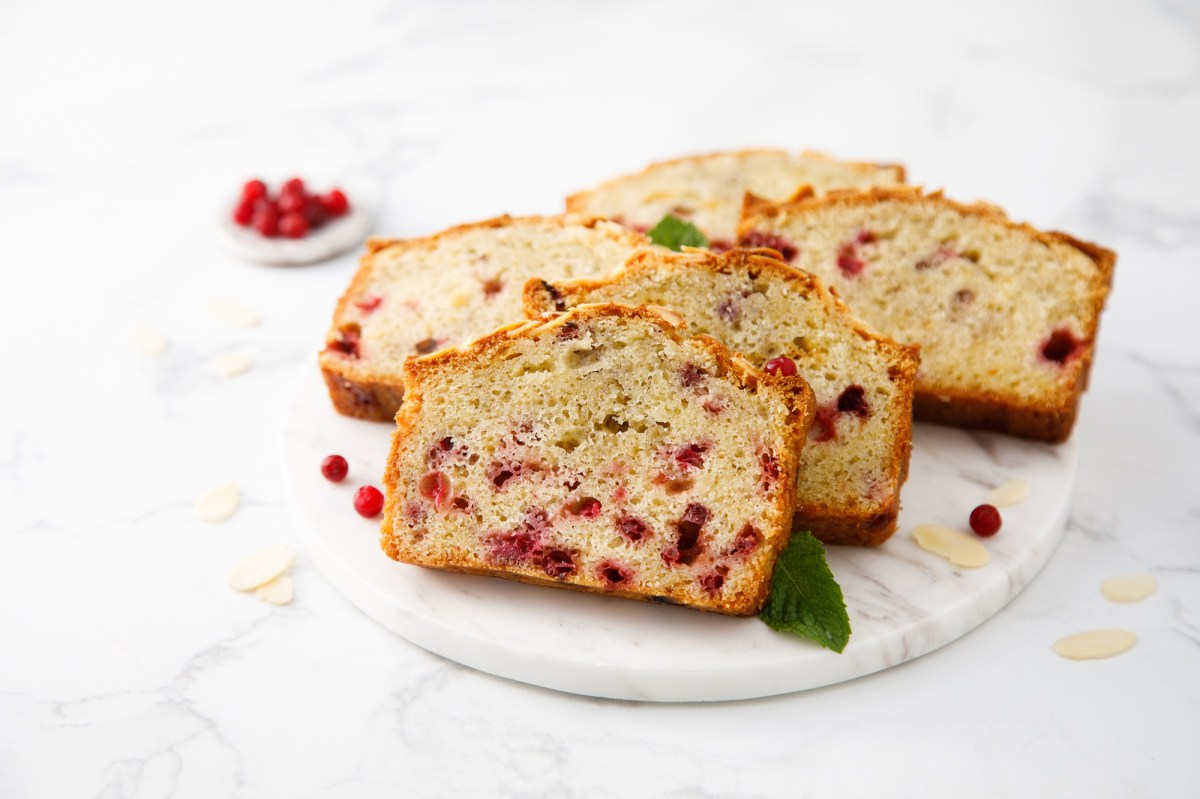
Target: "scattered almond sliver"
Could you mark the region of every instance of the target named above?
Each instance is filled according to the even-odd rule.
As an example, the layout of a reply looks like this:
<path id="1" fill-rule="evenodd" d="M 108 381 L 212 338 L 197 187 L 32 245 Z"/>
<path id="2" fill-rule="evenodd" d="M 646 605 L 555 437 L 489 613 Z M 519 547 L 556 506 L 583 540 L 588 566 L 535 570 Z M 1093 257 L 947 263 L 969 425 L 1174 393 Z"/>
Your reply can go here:
<path id="1" fill-rule="evenodd" d="M 140 353 L 147 356 L 158 357 L 165 353 L 167 346 L 166 340 L 158 330 L 148 327 L 140 327 L 131 331 L 130 335 L 133 346 Z"/>
<path id="2" fill-rule="evenodd" d="M 219 321 L 232 327 L 245 328 L 256 327 L 260 322 L 260 317 L 255 311 L 235 303 L 227 302 L 213 302 L 208 305 L 209 312 Z"/>
<path id="3" fill-rule="evenodd" d="M 1128 650 L 1137 642 L 1137 636 L 1133 632 L 1119 629 L 1103 629 L 1078 633 L 1058 640 L 1053 646 L 1055 652 L 1065 658 L 1073 660 L 1101 659 L 1115 656 Z"/>
<path id="4" fill-rule="evenodd" d="M 280 545 L 253 554 L 245 558 L 233 567 L 227 576 L 227 584 L 236 591 L 252 591 L 273 581 L 285 572 L 295 556 L 291 548 L 285 545 Z"/>
<path id="5" fill-rule="evenodd" d="M 255 596 L 260 600 L 267 603 L 281 606 L 287 604 L 292 600 L 294 593 L 293 581 L 285 575 L 281 575 L 255 588 Z"/>
<path id="6" fill-rule="evenodd" d="M 1101 586 L 1101 592 L 1109 601 L 1124 603 L 1140 602 L 1150 596 L 1156 589 L 1157 585 L 1154 576 L 1149 574 L 1138 574 L 1114 577 L 1103 582 Z"/>
<path id="7" fill-rule="evenodd" d="M 1012 479 L 993 489 L 986 497 L 986 502 L 998 508 L 1009 507 L 1019 504 L 1027 499 L 1031 492 L 1031 486 L 1028 481 L 1021 479 Z"/>
<path id="8" fill-rule="evenodd" d="M 194 508 L 197 519 L 204 522 L 213 523 L 221 522 L 229 518 L 236 510 L 240 502 L 240 492 L 236 484 L 231 482 L 214 487 L 203 494 L 197 501 Z"/>
<path id="9" fill-rule="evenodd" d="M 226 353 L 215 358 L 213 362 L 213 367 L 218 374 L 224 377 L 232 377 L 246 372 L 251 368 L 252 362 L 248 356 L 240 353 Z"/>
<path id="10" fill-rule="evenodd" d="M 921 548 L 943 557 L 956 566 L 972 568 L 982 567 L 990 561 L 987 549 L 975 538 L 954 529 L 934 524 L 918 525 L 911 534 Z"/>

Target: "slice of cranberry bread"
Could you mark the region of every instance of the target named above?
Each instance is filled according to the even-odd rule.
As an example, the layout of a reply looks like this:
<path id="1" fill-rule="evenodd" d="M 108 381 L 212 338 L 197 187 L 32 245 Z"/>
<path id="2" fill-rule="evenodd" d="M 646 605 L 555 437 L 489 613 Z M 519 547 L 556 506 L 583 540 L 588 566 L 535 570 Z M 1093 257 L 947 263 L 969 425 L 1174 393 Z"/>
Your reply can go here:
<path id="1" fill-rule="evenodd" d="M 347 416 L 391 422 L 403 399 L 402 365 L 405 359 L 471 340 L 521 317 L 521 291 L 530 277 L 564 278 L 601 275 L 617 268 L 636 248 L 650 244 L 644 237 L 611 222 L 574 216 L 513 218 L 506 216 L 456 227 L 430 237 L 405 240 L 371 239 L 351 284 L 339 302 L 319 362 L 335 408 Z"/>
<path id="2" fill-rule="evenodd" d="M 922 347 L 913 409 L 916 419 L 995 431 L 1053 442 L 1065 440 L 1072 430 L 1081 393 L 1086 387 L 1099 319 L 1111 283 L 1116 253 L 1061 233 L 1043 232 L 1010 221 L 999 208 L 984 204 L 966 205 L 911 187 L 835 193 L 819 198 L 803 191 L 786 203 L 771 203 L 748 197 L 739 236 L 746 243 L 773 240 L 794 264 L 825 279 L 860 317 L 890 337 Z"/>
<path id="3" fill-rule="evenodd" d="M 604 279 L 550 283 L 534 279 L 525 286 L 525 311 L 531 318 L 547 311 L 563 311 L 582 303 L 614 301 L 665 306 L 682 315 L 692 332 L 714 336 L 760 368 L 799 373 L 811 385 L 817 405 L 815 420 L 801 455 L 794 526 L 832 544 L 880 545 L 894 532 L 910 455 L 913 384 L 918 362 L 917 347 L 901 345 L 870 330 L 814 276 L 786 265 L 771 250 L 735 250 L 723 255 L 693 249 L 681 254 L 644 251 L 631 256 L 623 271 Z M 727 411 L 717 403 L 705 403 L 705 409 L 718 418 Z"/>
<path id="4" fill-rule="evenodd" d="M 774 562 L 789 537 L 799 448 L 813 417 L 812 392 L 802 378 L 765 375 L 709 337 L 683 338 L 680 317 L 663 309 L 603 304 L 503 328 L 466 346 L 409 361 L 405 367 L 406 393 L 384 478 L 387 499 L 381 546 L 391 558 L 416 565 L 669 603 L 735 615 L 756 613 L 766 597 Z M 718 416 L 706 408 L 716 403 L 727 410 Z"/>
<path id="5" fill-rule="evenodd" d="M 639 173 L 616 178 L 592 190 L 576 193 L 565 201 L 568 211 L 612 218 L 640 230 L 647 230 L 668 214 L 689 220 L 708 236 L 714 249 L 728 249 L 734 240 L 744 194 L 748 191 L 759 196 L 781 201 L 791 197 L 800 186 L 811 185 L 821 191 L 834 188 L 861 188 L 904 183 L 904 168 L 897 165 L 845 162 L 808 150 L 797 155 L 783 150 L 757 149 L 699 155 L 654 163 Z"/>

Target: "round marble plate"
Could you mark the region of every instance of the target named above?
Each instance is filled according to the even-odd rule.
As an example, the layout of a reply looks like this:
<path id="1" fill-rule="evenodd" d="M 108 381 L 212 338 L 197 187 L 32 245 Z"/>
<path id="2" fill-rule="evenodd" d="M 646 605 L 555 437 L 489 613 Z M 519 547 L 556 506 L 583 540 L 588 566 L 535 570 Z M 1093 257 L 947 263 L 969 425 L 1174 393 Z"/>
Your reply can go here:
<path id="1" fill-rule="evenodd" d="M 363 520 L 352 511 L 352 494 L 360 484 L 379 484 L 393 426 L 344 418 L 334 413 L 315 362 L 305 363 L 285 412 L 281 446 L 282 465 L 302 545 L 327 578 L 366 613 L 411 642 L 447 658 L 493 674 L 549 688 L 591 696 L 650 701 L 708 701 L 741 699 L 793 692 L 855 678 L 903 663 L 951 642 L 998 612 L 1039 572 L 1062 537 L 1076 460 L 1074 443 L 1052 446 L 928 425 L 918 425 L 898 533 L 879 549 L 831 547 L 829 562 L 843 589 L 854 632 L 840 656 L 802 639 L 774 632 L 757 619 L 731 618 L 674 607 L 537 587 L 503 580 L 439 572 L 392 562 L 378 548 L 378 520 Z M 917 546 L 910 531 L 918 523 L 938 523 L 963 529 L 969 512 L 993 486 L 1016 476 L 1032 482 L 1033 493 L 1026 503 L 1004 510 L 1004 528 L 986 543 L 992 561 L 980 569 L 961 569 Z M 350 476 L 339 485 L 320 476 L 320 459 L 331 453 L 343 454 L 350 463 Z"/>

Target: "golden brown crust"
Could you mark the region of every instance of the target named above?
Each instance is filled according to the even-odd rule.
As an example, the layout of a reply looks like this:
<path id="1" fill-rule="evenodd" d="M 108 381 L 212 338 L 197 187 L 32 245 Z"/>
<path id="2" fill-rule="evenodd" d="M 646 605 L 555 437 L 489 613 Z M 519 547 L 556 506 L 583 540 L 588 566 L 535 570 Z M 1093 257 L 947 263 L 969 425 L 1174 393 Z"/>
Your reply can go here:
<path id="1" fill-rule="evenodd" d="M 839 206 L 859 206 L 887 202 L 936 205 L 966 215 L 976 216 L 1028 236 L 1048 246 L 1068 246 L 1088 257 L 1096 266 L 1100 277 L 1094 284 L 1091 297 L 1093 310 L 1088 328 L 1081 333 L 1078 377 L 1074 386 L 1059 397 L 1057 402 L 1016 404 L 1009 398 L 991 392 L 969 391 L 954 387 L 918 384 L 914 397 L 914 418 L 919 421 L 988 430 L 1026 438 L 1054 443 L 1066 440 L 1072 431 L 1081 394 L 1088 385 L 1100 315 L 1110 290 L 1117 256 L 1114 251 L 1057 231 L 1041 231 L 1026 223 L 1013 222 L 999 206 L 982 202 L 967 204 L 948 199 L 939 191 L 927 192 L 920 186 L 896 186 L 854 190 L 834 190 L 820 197 L 802 191 L 786 202 L 774 203 L 750 196 L 746 197 L 738 230 L 739 239 L 743 239 L 762 222 Z"/>
<path id="2" fill-rule="evenodd" d="M 727 157 L 741 157 L 764 154 L 773 154 L 791 157 L 797 155 L 787 150 L 779 148 L 751 148 L 745 149 L 713 152 L 677 157 L 651 163 L 641 170 L 616 177 L 606 181 L 590 189 L 577 192 L 566 198 L 565 205 L 567 212 L 584 212 L 588 202 L 592 196 L 615 185 L 671 165 Z M 803 150 L 798 153 L 799 157 L 835 162 L 841 165 L 864 173 L 882 169 L 891 169 L 898 183 L 903 183 L 906 178 L 905 166 L 899 164 L 852 161 L 843 161 L 825 153 L 812 150 Z"/>
<path id="3" fill-rule="evenodd" d="M 845 318 L 847 324 L 862 338 L 876 343 L 894 365 L 890 376 L 898 385 L 903 396 L 912 397 L 919 360 L 919 347 L 899 343 L 877 332 L 853 315 L 852 310 L 816 276 L 787 264 L 774 250 L 764 248 L 732 250 L 724 254 L 688 248 L 685 256 L 664 263 L 661 255 L 649 252 L 634 253 L 627 261 L 623 270 L 601 279 L 582 279 L 553 284 L 536 279 L 527 282 L 522 293 L 526 317 L 535 318 L 547 312 L 564 311 L 576 306 L 577 298 L 627 282 L 632 283 L 662 265 L 678 269 L 700 269 L 727 274 L 735 268 L 744 267 L 756 274 L 766 274 L 794 286 L 798 294 L 819 300 L 834 314 Z M 894 441 L 888 465 L 899 474 L 895 498 L 888 507 L 869 514 L 847 514 L 845 510 L 797 500 L 794 529 L 808 531 L 824 543 L 879 546 L 894 533 L 899 509 L 899 489 L 906 479 L 912 444 L 911 417 L 907 412 L 899 416 L 900 434 Z"/>
<path id="4" fill-rule="evenodd" d="M 381 531 L 381 548 L 393 559 L 402 560 L 403 554 L 395 543 L 395 522 L 400 516 L 401 477 L 398 464 L 404 443 L 413 433 L 420 416 L 425 381 L 439 370 L 460 368 L 496 355 L 521 338 L 537 338 L 569 322 L 608 316 L 640 319 L 654 324 L 675 342 L 682 343 L 687 337 L 678 332 L 686 326 L 675 313 L 654 307 L 605 303 L 579 306 L 564 314 L 551 314 L 506 326 L 457 348 L 450 348 L 425 356 L 409 359 L 404 366 L 407 399 L 396 416 L 397 423 L 383 479 L 386 501 Z M 712 354 L 720 367 L 716 377 L 725 377 L 740 388 L 751 391 L 767 390 L 783 398 L 789 409 L 787 441 L 780 454 L 780 473 L 793 479 L 783 480 L 774 505 L 779 519 L 791 519 L 795 498 L 795 475 L 799 466 L 799 452 L 816 412 L 811 387 L 800 377 L 765 374 L 718 341 L 704 335 L 688 339 Z M 493 576 L 529 583 L 652 601 L 665 601 L 663 597 L 620 591 L 609 591 L 562 581 L 533 572 L 471 567 L 441 559 L 433 559 L 415 564 L 431 568 Z M 763 536 L 773 546 L 766 574 L 760 574 L 758 595 L 716 599 L 710 606 L 692 605 L 687 606 L 732 615 L 747 616 L 757 614 L 770 590 L 770 569 L 790 537 L 786 524 L 777 534 Z"/>
<path id="5" fill-rule="evenodd" d="M 372 238 L 368 240 L 357 271 L 335 307 L 332 324 L 326 339 L 326 349 L 320 353 L 319 364 L 330 393 L 332 404 L 339 413 L 356 418 L 391 422 L 404 399 L 403 375 L 387 369 L 362 367 L 343 356 L 329 352 L 328 346 L 337 339 L 339 330 L 346 322 L 351 303 L 364 293 L 364 287 L 370 283 L 375 267 L 375 259 L 384 255 L 419 249 L 431 249 L 445 239 L 475 230 L 500 228 L 518 225 L 549 223 L 560 227 L 577 226 L 593 229 L 604 222 L 606 235 L 631 247 L 650 246 L 649 240 L 639 233 L 616 226 L 599 217 L 565 214 L 556 216 L 535 216 L 515 217 L 504 215 L 477 222 L 458 225 L 429 236 L 406 239 Z"/>

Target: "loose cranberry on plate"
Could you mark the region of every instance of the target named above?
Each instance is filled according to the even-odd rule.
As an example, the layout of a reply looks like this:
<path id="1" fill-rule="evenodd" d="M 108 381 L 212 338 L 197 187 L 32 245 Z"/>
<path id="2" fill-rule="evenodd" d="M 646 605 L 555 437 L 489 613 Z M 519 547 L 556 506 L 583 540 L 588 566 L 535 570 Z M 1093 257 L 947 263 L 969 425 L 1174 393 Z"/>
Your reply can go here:
<path id="1" fill-rule="evenodd" d="M 988 504 L 983 504 L 976 507 L 969 516 L 969 525 L 976 534 L 982 537 L 990 537 L 996 534 L 1002 525 L 1002 521 L 999 511 L 995 506 Z"/>
<path id="2" fill-rule="evenodd" d="M 321 464 L 321 472 L 324 477 L 332 482 L 340 482 L 348 475 L 348 464 L 345 458 L 339 455 L 334 454 L 326 457 Z"/>
<path id="3" fill-rule="evenodd" d="M 382 511 L 384 504 L 383 494 L 376 488 L 372 486 L 363 486 L 356 490 L 353 499 L 354 508 L 360 515 L 366 518 L 372 518 L 378 516 Z"/>

